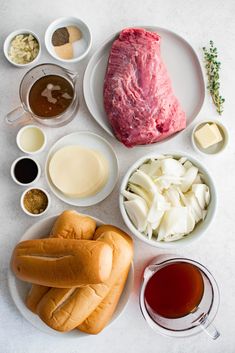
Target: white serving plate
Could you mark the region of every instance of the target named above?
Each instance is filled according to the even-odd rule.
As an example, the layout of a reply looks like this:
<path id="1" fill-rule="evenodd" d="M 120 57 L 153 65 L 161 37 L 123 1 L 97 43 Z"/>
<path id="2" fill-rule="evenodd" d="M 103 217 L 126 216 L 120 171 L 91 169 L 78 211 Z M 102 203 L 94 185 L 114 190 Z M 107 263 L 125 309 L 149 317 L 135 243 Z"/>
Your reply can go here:
<path id="1" fill-rule="evenodd" d="M 202 70 L 199 60 L 195 51 L 187 41 L 177 34 L 164 28 L 153 26 L 142 26 L 147 30 L 156 32 L 162 37 L 161 46 L 161 54 L 164 62 L 168 70 L 173 85 L 174 91 L 186 113 L 187 119 L 187 127 L 191 124 L 201 110 L 205 96 L 205 87 Z M 108 133 L 114 137 L 112 129 L 105 112 L 103 102 L 103 86 L 109 54 L 113 41 L 118 37 L 119 32 L 109 37 L 92 56 L 88 64 L 85 72 L 83 84 L 84 96 L 87 106 L 91 114 L 100 126 Z M 173 135 L 160 142 L 164 142 L 176 135 Z"/>
<path id="2" fill-rule="evenodd" d="M 62 335 L 67 338 L 79 338 L 89 336 L 84 333 L 77 330 L 73 330 L 69 332 L 65 333 L 58 332 L 52 329 L 45 324 L 37 315 L 33 313 L 26 307 L 25 302 L 26 297 L 30 288 L 30 284 L 19 280 L 15 277 L 10 268 L 8 274 L 8 283 L 11 296 L 16 306 L 24 318 L 29 322 L 36 328 L 42 331 L 51 335 L 62 336 Z M 25 240 L 41 238 L 43 235 L 48 236 L 56 219 L 58 215 L 45 218 L 35 223 L 29 228 L 26 231 L 20 240 L 21 241 Z M 128 277 L 122 294 L 116 309 L 110 322 L 108 326 L 112 324 L 121 314 L 124 310 L 127 304 L 132 290 L 134 279 L 134 269 L 132 264 L 130 269 Z M 98 226 L 105 224 L 100 220 L 93 217 L 96 221 Z"/>
<path id="3" fill-rule="evenodd" d="M 118 162 L 117 157 L 112 147 L 105 139 L 98 135 L 94 133 L 87 131 L 81 131 L 79 132 L 75 132 L 65 136 L 60 139 L 53 145 L 48 154 L 45 166 L 45 173 L 47 181 L 52 192 L 60 199 L 68 204 L 75 206 L 85 207 L 93 205 L 98 203 L 105 199 L 112 191 L 117 181 L 118 177 Z M 54 185 L 51 180 L 48 170 L 49 164 L 51 158 L 57 150 L 70 145 L 79 145 L 83 147 L 90 148 L 96 150 L 102 154 L 107 159 L 109 167 L 109 175 L 108 180 L 104 187 L 96 194 L 92 196 L 81 198 L 72 198 L 65 195 L 58 189 Z"/>

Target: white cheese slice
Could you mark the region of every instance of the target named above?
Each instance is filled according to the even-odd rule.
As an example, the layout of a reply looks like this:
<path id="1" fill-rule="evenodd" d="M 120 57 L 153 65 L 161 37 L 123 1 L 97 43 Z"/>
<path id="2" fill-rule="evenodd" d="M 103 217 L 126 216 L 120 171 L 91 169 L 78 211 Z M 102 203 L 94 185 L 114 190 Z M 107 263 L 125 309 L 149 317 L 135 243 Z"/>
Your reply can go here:
<path id="1" fill-rule="evenodd" d="M 52 183 L 64 194 L 70 197 L 76 197 L 78 198 L 91 196 L 99 192 L 106 183 L 108 178 L 108 163 L 103 155 L 95 151 L 77 145 L 75 146 L 67 146 L 60 149 L 53 155 L 49 163 L 49 173 Z"/>

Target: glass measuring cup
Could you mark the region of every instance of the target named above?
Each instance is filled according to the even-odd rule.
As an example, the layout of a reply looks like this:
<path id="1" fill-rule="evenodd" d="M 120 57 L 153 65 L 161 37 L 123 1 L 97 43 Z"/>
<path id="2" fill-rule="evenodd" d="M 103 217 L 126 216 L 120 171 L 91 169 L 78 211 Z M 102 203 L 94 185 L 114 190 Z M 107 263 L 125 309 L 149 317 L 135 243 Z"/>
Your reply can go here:
<path id="1" fill-rule="evenodd" d="M 12 111 L 7 114 L 5 119 L 8 124 L 15 125 L 22 123 L 26 123 L 31 122 L 34 120 L 41 124 L 52 127 L 57 127 L 65 125 L 73 119 L 78 108 L 78 96 L 76 90 L 78 75 L 71 71 L 58 65 L 54 64 L 44 63 L 36 66 L 29 70 L 24 76 L 20 84 L 19 90 L 19 94 L 21 105 L 16 108 Z M 73 98 L 69 106 L 59 115 L 48 118 L 37 116 L 31 109 L 29 102 L 29 94 L 31 89 L 35 82 L 44 76 L 48 76 L 49 75 L 60 76 L 65 79 L 69 82 L 72 88 L 74 93 Z"/>
<path id="2" fill-rule="evenodd" d="M 183 257 L 177 257 L 177 255 L 160 255 L 154 259 L 144 270 L 142 286 L 141 287 L 139 300 L 140 302 L 140 308 L 143 315 L 149 325 L 153 330 L 166 336 L 179 337 L 185 337 L 197 334 L 204 330 L 212 339 L 217 339 L 220 335 L 216 328 L 212 323 L 218 310 L 219 304 L 219 291 L 218 286 L 213 276 L 204 266 L 197 262 Z M 149 307 L 145 299 L 145 289 L 151 277 L 162 268 L 171 264 L 176 264 L 182 262 L 193 265 L 199 270 L 203 280 L 204 288 L 201 300 L 198 306 L 191 312 L 184 316 L 176 318 L 167 318 L 158 314 Z"/>

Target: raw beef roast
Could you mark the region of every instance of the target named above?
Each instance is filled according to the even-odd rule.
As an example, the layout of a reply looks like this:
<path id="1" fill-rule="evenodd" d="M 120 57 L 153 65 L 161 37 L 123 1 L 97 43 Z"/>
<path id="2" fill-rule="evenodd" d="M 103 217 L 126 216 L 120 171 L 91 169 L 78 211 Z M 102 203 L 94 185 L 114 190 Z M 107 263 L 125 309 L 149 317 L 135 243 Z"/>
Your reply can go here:
<path id="1" fill-rule="evenodd" d="M 128 147 L 144 144 L 150 144 L 154 142 L 159 141 L 185 128 L 186 124 L 186 116 L 173 92 L 171 82 L 168 73 L 160 55 L 160 36 L 156 33 L 147 31 L 143 29 L 138 29 L 130 28 L 122 31 L 117 39 L 113 43 L 110 54 L 104 84 L 104 106 L 109 120 L 116 136 L 120 141 Z"/>

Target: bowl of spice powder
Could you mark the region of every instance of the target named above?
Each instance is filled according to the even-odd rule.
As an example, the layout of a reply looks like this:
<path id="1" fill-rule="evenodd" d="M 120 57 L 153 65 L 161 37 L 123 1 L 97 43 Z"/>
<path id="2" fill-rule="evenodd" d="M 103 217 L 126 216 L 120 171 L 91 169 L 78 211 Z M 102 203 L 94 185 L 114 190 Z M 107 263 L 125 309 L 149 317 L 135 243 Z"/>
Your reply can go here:
<path id="1" fill-rule="evenodd" d="M 91 47 L 92 43 L 92 38 L 91 33 L 89 28 L 81 19 L 74 17 L 64 17 L 56 20 L 50 24 L 46 31 L 45 36 L 45 44 L 47 49 L 51 56 L 58 60 L 62 62 L 70 63 L 74 63 L 79 61 L 83 59 L 88 53 Z"/>
<path id="2" fill-rule="evenodd" d="M 24 212 L 28 215 L 35 217 L 43 215 L 48 209 L 50 204 L 50 197 L 48 193 L 45 189 L 39 188 L 30 188 L 26 190 L 22 193 L 21 200 L 21 207 Z"/>

